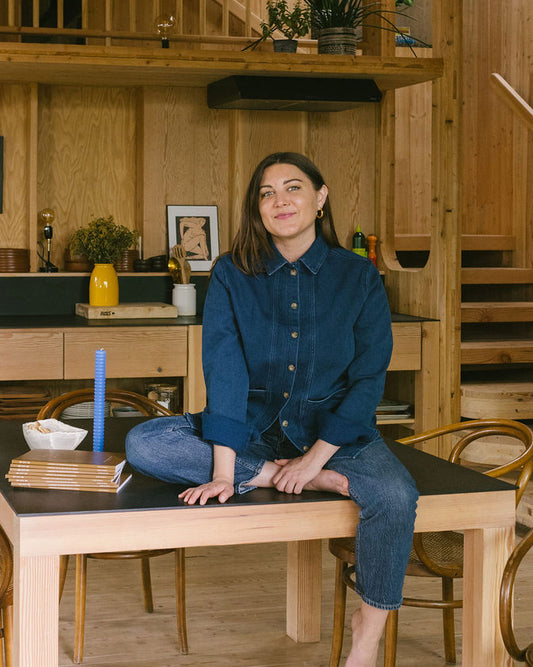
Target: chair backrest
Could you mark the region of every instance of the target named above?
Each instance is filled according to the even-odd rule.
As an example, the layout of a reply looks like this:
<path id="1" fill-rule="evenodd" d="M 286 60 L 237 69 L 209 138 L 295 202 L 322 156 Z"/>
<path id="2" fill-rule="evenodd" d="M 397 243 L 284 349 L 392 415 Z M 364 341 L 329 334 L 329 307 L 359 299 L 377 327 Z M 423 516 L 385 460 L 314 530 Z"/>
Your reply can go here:
<path id="1" fill-rule="evenodd" d="M 486 474 L 492 477 L 499 477 L 515 471 L 518 477 L 512 482 L 517 486 L 516 499 L 517 506 L 533 472 L 533 433 L 529 427 L 517 421 L 501 419 L 480 419 L 461 422 L 442 427 L 416 435 L 406 437 L 398 441 L 407 444 L 415 444 L 455 432 L 464 432 L 452 449 L 449 460 L 454 463 L 461 463 L 461 458 L 468 446 L 475 441 L 488 436 L 503 435 L 520 441 L 524 445 L 524 450 L 505 464 L 483 471 Z"/>
<path id="2" fill-rule="evenodd" d="M 105 391 L 105 399 L 111 402 L 134 407 L 144 415 L 149 416 L 154 415 L 167 416 L 175 414 L 172 411 L 156 402 L 151 400 L 140 394 L 131 391 L 110 389 Z M 89 388 L 72 391 L 61 395 L 48 401 L 40 410 L 36 419 L 58 418 L 67 407 L 94 399 L 94 389 Z"/>
<path id="3" fill-rule="evenodd" d="M 513 594 L 515 577 L 519 566 L 525 556 L 533 546 L 533 529 L 531 529 L 522 540 L 518 543 L 510 557 L 505 567 L 500 590 L 500 598 L 499 602 L 500 624 L 503 641 L 510 656 L 517 661 L 524 662 L 528 665 L 533 665 L 533 642 L 523 650 L 518 646 L 514 632 L 513 621 Z"/>
<path id="4" fill-rule="evenodd" d="M 0 608 L 3 608 L 5 596 L 12 581 L 13 567 L 12 547 L 3 530 L 0 527 Z"/>

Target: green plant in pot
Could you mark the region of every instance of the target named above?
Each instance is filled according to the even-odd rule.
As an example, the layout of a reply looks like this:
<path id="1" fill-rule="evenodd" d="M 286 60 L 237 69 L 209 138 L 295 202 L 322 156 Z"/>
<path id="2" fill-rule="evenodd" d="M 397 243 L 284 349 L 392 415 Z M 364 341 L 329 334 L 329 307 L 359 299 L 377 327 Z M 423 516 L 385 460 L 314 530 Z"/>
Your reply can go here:
<path id="1" fill-rule="evenodd" d="M 113 264 L 126 249 L 136 245 L 137 239 L 136 232 L 116 223 L 111 215 L 106 218 L 101 217 L 93 219 L 86 227 L 78 228 L 71 237 L 70 246 L 71 254 L 85 254 L 95 265 L 91 275 L 89 289 L 89 304 L 96 306 L 115 306 L 119 304 L 118 289 L 118 278 Z"/>
<path id="2" fill-rule="evenodd" d="M 274 47 L 274 51 L 291 52 L 296 52 L 298 38 L 305 36 L 310 31 L 310 10 L 305 4 L 303 0 L 297 0 L 292 8 L 289 7 L 287 0 L 267 0 L 266 6 L 267 12 L 267 16 L 265 21 L 261 22 L 262 35 L 256 42 L 245 48 L 254 48 L 261 42 L 271 38 L 273 39 Z M 285 39 L 274 38 L 275 33 L 281 33 Z"/>
<path id="3" fill-rule="evenodd" d="M 304 0 L 311 12 L 311 22 L 312 34 L 318 36 L 318 53 L 350 54 L 355 55 L 357 43 L 361 38 L 363 22 L 368 26 L 399 33 L 398 29 L 391 19 L 395 16 L 405 16 L 401 12 L 393 10 L 391 11 L 379 9 L 380 3 L 376 2 L 365 4 L 363 0 Z M 372 25 L 372 17 L 382 20 L 386 25 L 378 24 Z M 401 0 L 402 3 L 407 4 L 406 0 Z M 411 41 L 420 41 L 415 39 Z"/>

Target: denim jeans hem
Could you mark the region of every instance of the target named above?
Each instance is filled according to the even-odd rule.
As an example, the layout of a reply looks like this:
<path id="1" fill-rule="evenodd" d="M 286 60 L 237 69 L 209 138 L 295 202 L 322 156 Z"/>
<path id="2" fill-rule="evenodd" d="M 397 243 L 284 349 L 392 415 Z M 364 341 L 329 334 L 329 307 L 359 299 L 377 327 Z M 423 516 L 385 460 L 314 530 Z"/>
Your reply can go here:
<path id="1" fill-rule="evenodd" d="M 265 463 L 264 459 L 256 465 L 252 470 L 252 473 L 249 479 L 240 482 L 234 485 L 235 493 L 239 495 L 242 495 L 257 488 L 257 486 L 251 485 L 248 483 L 253 479 L 255 479 L 260 473 Z"/>
<path id="2" fill-rule="evenodd" d="M 356 585 L 354 588 L 355 591 L 366 604 L 375 608 L 391 611 L 392 610 L 398 610 L 402 605 L 402 601 L 397 604 L 390 604 L 378 603 L 370 599 L 362 593 L 362 592 Z"/>

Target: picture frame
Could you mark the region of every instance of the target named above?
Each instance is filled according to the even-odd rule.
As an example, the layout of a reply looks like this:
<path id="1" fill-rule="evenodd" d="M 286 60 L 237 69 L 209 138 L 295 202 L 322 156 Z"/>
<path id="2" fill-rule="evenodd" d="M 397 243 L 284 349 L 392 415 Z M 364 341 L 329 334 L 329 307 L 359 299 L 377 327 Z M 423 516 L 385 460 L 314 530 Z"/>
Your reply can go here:
<path id="1" fill-rule="evenodd" d="M 169 256 L 174 245 L 181 244 L 184 249 L 192 271 L 209 271 L 219 253 L 218 214 L 218 206 L 171 205 L 167 205 L 167 216 Z"/>

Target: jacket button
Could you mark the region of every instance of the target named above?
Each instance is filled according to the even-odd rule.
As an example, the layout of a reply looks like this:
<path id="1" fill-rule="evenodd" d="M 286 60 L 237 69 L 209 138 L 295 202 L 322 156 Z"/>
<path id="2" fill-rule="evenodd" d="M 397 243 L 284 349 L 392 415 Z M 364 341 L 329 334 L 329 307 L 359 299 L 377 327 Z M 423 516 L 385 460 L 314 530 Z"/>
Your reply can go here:
<path id="1" fill-rule="evenodd" d="M 298 334 L 299 335 L 297 331 L 293 331 L 292 333 L 291 331 L 291 337 L 295 339 L 298 338 Z"/>
<path id="2" fill-rule="evenodd" d="M 288 426 L 289 422 L 287 420 L 283 420 L 282 423 L 282 425 L 285 429 Z"/>
<path id="3" fill-rule="evenodd" d="M 290 271 L 290 273 L 292 276 L 296 276 L 297 274 L 297 270 L 294 268 L 293 267 Z"/>
<path id="4" fill-rule="evenodd" d="M 309 446 L 303 446 L 302 448 L 304 452 L 307 452 L 309 450 Z"/>
<path id="5" fill-rule="evenodd" d="M 296 310 L 298 308 L 298 304 L 296 302 L 292 302 L 290 306 L 293 310 Z"/>
<path id="6" fill-rule="evenodd" d="M 284 393 L 283 391 L 283 396 L 285 399 L 289 398 L 290 395 L 289 392 L 285 391 Z"/>
<path id="7" fill-rule="evenodd" d="M 295 365 L 293 364 L 289 364 L 288 369 L 288 370 L 292 372 L 295 371 Z"/>

